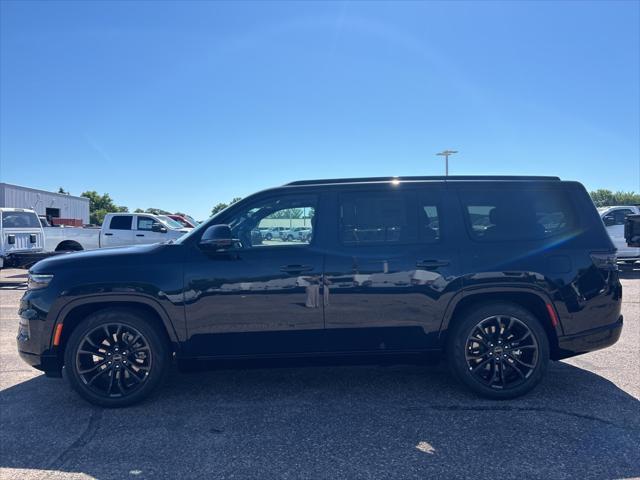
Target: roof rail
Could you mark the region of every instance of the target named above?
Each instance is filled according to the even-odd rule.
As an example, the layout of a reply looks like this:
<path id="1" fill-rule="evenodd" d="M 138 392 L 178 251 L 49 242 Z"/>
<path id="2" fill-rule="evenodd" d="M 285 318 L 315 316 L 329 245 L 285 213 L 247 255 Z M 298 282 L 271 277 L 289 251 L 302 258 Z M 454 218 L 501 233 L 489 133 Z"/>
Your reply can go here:
<path id="1" fill-rule="evenodd" d="M 560 177 L 555 176 L 498 176 L 409 176 L 387 177 L 372 177 L 350 178 L 303 180 L 290 182 L 285 184 L 285 186 L 313 185 L 322 184 L 360 183 L 375 182 L 408 181 L 442 181 L 447 180 L 452 181 L 463 180 L 461 181 L 470 180 L 488 181 L 492 180 L 503 181 L 519 180 L 530 181 L 560 181 Z"/>

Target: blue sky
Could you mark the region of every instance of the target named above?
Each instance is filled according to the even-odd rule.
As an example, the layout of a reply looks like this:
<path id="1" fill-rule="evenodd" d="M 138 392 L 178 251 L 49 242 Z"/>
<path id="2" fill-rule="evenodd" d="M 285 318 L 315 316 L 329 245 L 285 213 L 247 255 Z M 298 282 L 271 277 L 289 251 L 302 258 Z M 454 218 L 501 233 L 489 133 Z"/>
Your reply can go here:
<path id="1" fill-rule="evenodd" d="M 354 176 L 443 174 L 444 165 L 434 154 L 447 147 L 461 151 L 451 161 L 450 174 L 544 174 L 582 181 L 589 189 L 640 190 L 640 1 L 566 2 L 228 2 L 0 2 L 0 177 L 3 181 L 51 190 L 62 186 L 76 195 L 85 190 L 108 192 L 121 206 L 180 210 L 205 219 L 213 204 L 296 179 Z"/>

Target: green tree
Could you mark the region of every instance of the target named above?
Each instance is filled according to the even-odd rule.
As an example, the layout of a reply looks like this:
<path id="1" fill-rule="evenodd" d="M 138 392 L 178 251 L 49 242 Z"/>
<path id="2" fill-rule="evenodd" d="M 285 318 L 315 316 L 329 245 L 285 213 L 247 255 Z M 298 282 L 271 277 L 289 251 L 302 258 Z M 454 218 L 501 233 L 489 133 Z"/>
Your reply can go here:
<path id="1" fill-rule="evenodd" d="M 64 190 L 63 187 L 59 187 L 58 192 L 58 193 L 67 195 L 71 195 L 70 194 L 69 192 Z"/>
<path id="2" fill-rule="evenodd" d="M 156 215 L 167 215 L 172 213 L 170 212 L 162 209 L 156 208 L 148 208 L 143 212 L 146 213 Z"/>
<path id="3" fill-rule="evenodd" d="M 134 213 L 144 213 L 144 210 L 140 208 L 136 208 L 134 211 Z"/>
<path id="4" fill-rule="evenodd" d="M 101 195 L 94 191 L 86 191 L 80 195 L 90 199 L 90 223 L 93 224 L 101 225 L 107 213 L 118 212 L 128 212 L 128 208 L 124 206 L 117 206 L 113 201 L 108 193 Z"/>
<path id="5" fill-rule="evenodd" d="M 290 209 L 286 209 L 277 211 L 268 216 L 267 218 L 272 219 L 299 219 L 303 217 L 303 210 L 300 208 L 294 208 Z"/>
<path id="6" fill-rule="evenodd" d="M 615 192 L 605 189 L 599 189 L 589 193 L 592 199 L 592 200 L 597 207 L 601 207 L 617 205 L 631 205 L 640 204 L 640 194 L 633 192 L 629 192 L 619 191 Z"/>
<path id="7" fill-rule="evenodd" d="M 211 215 L 214 215 L 223 210 L 229 206 L 234 204 L 235 203 L 236 203 L 242 199 L 242 197 L 234 197 L 230 202 L 229 204 L 225 203 L 219 203 L 212 208 Z"/>

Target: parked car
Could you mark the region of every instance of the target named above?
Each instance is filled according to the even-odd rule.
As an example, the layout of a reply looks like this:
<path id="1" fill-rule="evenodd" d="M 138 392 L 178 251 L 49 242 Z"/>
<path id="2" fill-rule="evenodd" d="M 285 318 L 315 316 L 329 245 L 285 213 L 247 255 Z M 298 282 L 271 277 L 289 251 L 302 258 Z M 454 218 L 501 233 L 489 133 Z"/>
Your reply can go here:
<path id="1" fill-rule="evenodd" d="M 7 208 L 0 208 L 0 268 L 21 268 L 27 266 L 44 257 L 44 234 L 36 213 L 29 209 Z"/>
<path id="2" fill-rule="evenodd" d="M 166 216 L 177 222 L 183 227 L 186 228 L 195 228 L 198 224 L 198 222 L 188 215 L 180 215 L 170 214 Z"/>
<path id="3" fill-rule="evenodd" d="M 633 263 L 640 260 L 640 248 L 629 246 L 625 238 L 625 220 L 629 215 L 640 214 L 640 207 L 633 205 L 628 206 L 615 206 L 600 208 L 599 212 L 604 223 L 607 231 L 617 250 L 617 256 L 619 261 L 623 261 L 629 263 Z"/>
<path id="4" fill-rule="evenodd" d="M 628 247 L 640 247 L 640 214 L 634 214 L 632 215 L 628 215 L 625 220 L 624 233 L 625 239 Z"/>
<path id="5" fill-rule="evenodd" d="M 263 239 L 270 241 L 274 239 L 281 239 L 281 233 L 287 229 L 284 227 L 261 227 L 260 230 L 262 234 Z"/>
<path id="6" fill-rule="evenodd" d="M 110 213 L 105 216 L 102 227 L 98 228 L 70 227 L 50 227 L 44 228 L 45 240 L 45 251 L 63 252 L 89 250 L 101 248 L 128 245 L 153 243 L 176 239 L 185 234 L 189 229 L 184 228 L 178 223 L 167 217 L 143 213 Z"/>
<path id="7" fill-rule="evenodd" d="M 311 233 L 311 229 L 306 227 L 295 227 L 290 229 L 285 228 L 279 232 L 280 238 L 281 240 L 290 242 L 295 241 L 308 241 Z"/>
<path id="8" fill-rule="evenodd" d="M 620 338 L 623 322 L 621 311 L 622 288 L 619 280 L 614 247 L 583 185 L 553 177 L 457 177 L 451 176 L 300 181 L 249 196 L 173 242 L 129 248 L 106 249 L 43 260 L 30 269 L 28 289 L 21 300 L 17 346 L 23 360 L 51 376 L 60 376 L 63 367 L 71 386 L 88 401 L 105 406 L 121 406 L 140 401 L 160 385 L 173 359 L 182 364 L 204 359 L 336 356 L 354 358 L 421 361 L 434 355 L 446 357 L 455 376 L 474 392 L 489 398 L 508 399 L 530 391 L 542 380 L 549 362 L 610 346 Z M 252 233 L 268 217 L 284 209 L 314 208 L 311 242 L 252 244 Z"/>

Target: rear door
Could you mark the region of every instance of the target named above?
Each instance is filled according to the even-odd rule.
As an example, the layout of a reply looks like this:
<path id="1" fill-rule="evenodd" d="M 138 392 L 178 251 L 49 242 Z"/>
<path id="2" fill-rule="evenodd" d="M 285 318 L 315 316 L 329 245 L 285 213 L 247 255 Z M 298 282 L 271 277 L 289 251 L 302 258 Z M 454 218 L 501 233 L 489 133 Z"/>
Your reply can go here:
<path id="1" fill-rule="evenodd" d="M 458 258 L 454 240 L 443 228 L 447 223 L 450 206 L 442 183 L 430 183 L 419 189 L 407 184 L 372 186 L 335 194 L 333 209 L 336 230 L 326 256 L 324 285 L 326 301 L 325 316 L 328 349 L 337 352 L 390 352 L 428 349 L 435 346 L 444 310 L 449 299 L 448 286 L 456 277 Z"/>
<path id="2" fill-rule="evenodd" d="M 113 215 L 108 221 L 108 225 L 101 231 L 101 247 L 108 247 L 130 245 L 134 243 L 132 226 L 133 220 L 133 215 Z"/>

